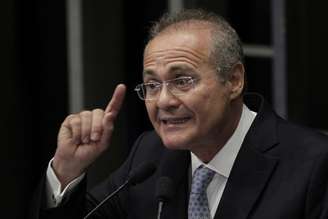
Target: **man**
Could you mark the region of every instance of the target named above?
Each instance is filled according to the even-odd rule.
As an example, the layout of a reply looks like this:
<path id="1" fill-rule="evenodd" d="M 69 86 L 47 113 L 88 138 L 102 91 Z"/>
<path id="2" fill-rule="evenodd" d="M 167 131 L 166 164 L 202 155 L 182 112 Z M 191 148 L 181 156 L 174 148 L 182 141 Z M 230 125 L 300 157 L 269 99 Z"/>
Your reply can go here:
<path id="1" fill-rule="evenodd" d="M 328 142 L 327 137 L 287 122 L 275 114 L 259 95 L 244 95 L 245 83 L 245 72 L 243 62 L 243 54 L 239 38 L 234 30 L 224 19 L 213 14 L 197 10 L 186 10 L 174 15 L 166 15 L 152 28 L 150 39 L 144 51 L 144 62 L 143 83 L 136 87 L 139 97 L 145 101 L 148 114 L 155 131 L 145 133 L 139 137 L 125 163 L 102 184 L 89 193 L 85 191 L 86 169 L 107 147 L 113 132 L 114 121 L 120 109 L 126 89 L 124 85 L 118 85 L 105 111 L 98 109 L 68 116 L 64 121 L 59 131 L 57 149 L 33 202 L 31 218 L 81 218 L 85 215 L 125 181 L 132 169 L 147 160 L 155 161 L 157 167 L 156 171 L 142 182 L 134 186 L 130 186 L 109 200 L 92 214 L 91 218 L 156 218 L 158 210 L 158 205 L 156 183 L 164 176 L 169 177 L 172 186 L 169 198 L 163 205 L 161 218 L 271 219 L 301 219 L 328 218 Z"/>

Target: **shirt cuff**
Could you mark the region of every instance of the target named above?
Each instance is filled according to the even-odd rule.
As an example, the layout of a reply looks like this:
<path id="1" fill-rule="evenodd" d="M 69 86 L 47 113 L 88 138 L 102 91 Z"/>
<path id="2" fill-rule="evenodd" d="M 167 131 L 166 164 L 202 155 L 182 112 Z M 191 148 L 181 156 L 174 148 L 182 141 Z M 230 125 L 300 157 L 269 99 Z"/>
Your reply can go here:
<path id="1" fill-rule="evenodd" d="M 84 173 L 70 182 L 62 191 L 62 186 L 55 173 L 53 169 L 51 163 L 52 165 L 53 157 L 49 162 L 46 174 L 46 197 L 47 201 L 46 206 L 48 208 L 53 208 L 58 206 L 62 201 L 64 197 L 68 197 L 69 195 L 77 186 L 82 180 L 85 175 L 85 173 Z"/>

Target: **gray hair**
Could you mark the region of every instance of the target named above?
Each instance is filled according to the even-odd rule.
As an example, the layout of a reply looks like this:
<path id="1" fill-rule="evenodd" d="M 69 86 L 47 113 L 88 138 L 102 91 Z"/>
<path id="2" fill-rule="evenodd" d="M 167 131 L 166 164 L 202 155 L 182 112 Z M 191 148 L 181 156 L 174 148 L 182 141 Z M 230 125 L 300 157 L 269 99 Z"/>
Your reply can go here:
<path id="1" fill-rule="evenodd" d="M 191 23 L 200 22 L 208 23 L 211 31 L 211 36 L 213 44 L 210 53 L 210 59 L 215 66 L 219 75 L 224 81 L 228 79 L 230 71 L 234 65 L 238 62 L 244 63 L 244 56 L 241 41 L 237 33 L 225 19 L 217 14 L 198 9 L 186 9 L 179 12 L 172 14 L 167 13 L 162 16 L 158 22 L 154 23 L 149 32 L 149 41 L 151 40 L 167 29 L 169 27 L 184 27 Z"/>

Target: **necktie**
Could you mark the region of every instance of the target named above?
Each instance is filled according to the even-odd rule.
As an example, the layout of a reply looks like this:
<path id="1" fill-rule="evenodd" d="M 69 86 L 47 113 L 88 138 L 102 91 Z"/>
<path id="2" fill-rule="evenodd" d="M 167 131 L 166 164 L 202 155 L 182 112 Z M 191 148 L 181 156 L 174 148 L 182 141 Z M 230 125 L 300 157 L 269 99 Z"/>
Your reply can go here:
<path id="1" fill-rule="evenodd" d="M 188 219 L 211 219 L 206 190 L 215 173 L 214 171 L 202 165 L 200 167 L 196 169 L 192 179 L 191 190 L 189 199 L 188 214 Z"/>

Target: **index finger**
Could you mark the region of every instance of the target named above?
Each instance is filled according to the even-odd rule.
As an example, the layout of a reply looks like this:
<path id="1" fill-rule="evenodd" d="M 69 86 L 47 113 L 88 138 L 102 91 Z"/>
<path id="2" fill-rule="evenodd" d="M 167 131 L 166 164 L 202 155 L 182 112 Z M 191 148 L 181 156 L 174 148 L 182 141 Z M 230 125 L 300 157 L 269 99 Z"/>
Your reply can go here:
<path id="1" fill-rule="evenodd" d="M 111 99 L 105 110 L 105 113 L 109 113 L 110 112 L 114 114 L 115 115 L 118 113 L 122 105 L 126 91 L 126 87 L 124 84 L 120 84 L 116 86 L 115 90 Z"/>

